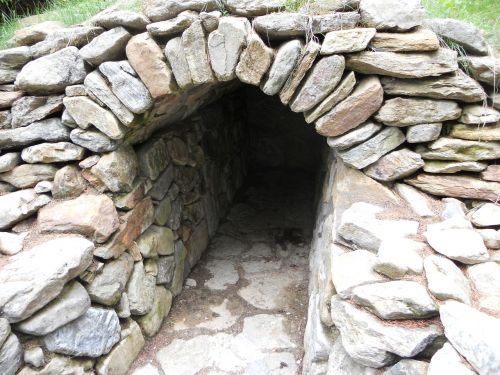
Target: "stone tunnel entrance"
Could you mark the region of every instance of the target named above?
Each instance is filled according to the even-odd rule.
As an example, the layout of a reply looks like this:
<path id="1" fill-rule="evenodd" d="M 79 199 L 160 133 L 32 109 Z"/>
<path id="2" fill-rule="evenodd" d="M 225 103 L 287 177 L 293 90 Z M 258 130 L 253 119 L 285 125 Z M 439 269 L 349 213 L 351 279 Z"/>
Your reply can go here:
<path id="1" fill-rule="evenodd" d="M 291 112 L 276 98 L 264 95 L 258 88 L 243 87 L 198 112 L 200 117 L 219 128 L 215 132 L 209 126 L 205 135 L 206 158 L 216 160 L 220 151 L 222 133 L 235 131 L 236 135 L 227 145 L 233 148 L 234 156 L 220 160 L 225 167 L 237 160 L 229 180 L 217 182 L 234 186 L 218 209 L 221 217 L 218 228 L 214 228 L 208 247 L 186 277 L 183 290 L 176 298 L 168 315 L 155 337 L 148 342 L 130 370 L 130 374 L 158 374 L 239 373 L 243 370 L 245 374 L 296 374 L 300 372 L 303 356 L 303 339 L 307 316 L 308 298 L 308 269 L 310 245 L 314 223 L 315 197 L 320 176 L 325 143 L 312 127 L 306 124 L 302 115 Z M 193 190 L 202 193 L 205 188 L 201 182 Z M 203 245 L 206 239 L 197 238 Z M 190 226 L 189 220 L 182 225 Z M 162 256 L 158 264 L 163 264 Z"/>

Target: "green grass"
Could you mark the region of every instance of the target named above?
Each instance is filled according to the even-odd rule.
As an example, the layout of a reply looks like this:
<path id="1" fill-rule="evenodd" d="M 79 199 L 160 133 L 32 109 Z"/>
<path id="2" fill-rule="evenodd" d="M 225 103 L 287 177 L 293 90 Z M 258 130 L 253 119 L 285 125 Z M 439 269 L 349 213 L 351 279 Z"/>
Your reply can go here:
<path id="1" fill-rule="evenodd" d="M 49 0 L 45 6 L 36 8 L 31 11 L 29 15 L 38 15 L 39 22 L 48 20 L 61 22 L 66 25 L 74 25 L 85 21 L 102 10 L 114 4 L 117 0 Z M 22 18 L 17 16 L 15 13 L 8 15 L 2 12 L 0 20 L 0 48 L 6 48 L 10 39 L 12 38 L 16 30 L 24 26 L 22 22 Z M 138 0 L 133 3 L 132 8 L 139 11 L 141 1 Z"/>
<path id="2" fill-rule="evenodd" d="M 427 12 L 429 18 L 453 18 L 469 22 L 473 24 L 484 31 L 485 36 L 496 49 L 500 51 L 500 37 L 499 33 L 500 11 L 500 0 L 422 0 Z"/>

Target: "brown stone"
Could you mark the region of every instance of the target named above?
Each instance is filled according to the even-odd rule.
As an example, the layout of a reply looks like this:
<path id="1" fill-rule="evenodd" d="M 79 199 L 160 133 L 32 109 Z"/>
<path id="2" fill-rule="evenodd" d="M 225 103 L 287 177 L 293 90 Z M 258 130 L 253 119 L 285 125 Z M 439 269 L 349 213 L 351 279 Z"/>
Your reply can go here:
<path id="1" fill-rule="evenodd" d="M 24 95 L 25 94 L 21 91 L 13 91 L 9 92 L 5 91 L 0 91 L 0 109 L 6 109 L 10 108 L 15 101 Z"/>
<path id="2" fill-rule="evenodd" d="M 152 223 L 154 219 L 154 209 L 152 201 L 149 197 L 146 198 L 136 205 L 134 209 L 124 215 L 120 219 L 121 223 L 118 230 L 108 242 L 95 250 L 94 255 L 105 259 L 116 258 L 120 256 L 125 250 L 129 248 L 132 244 Z"/>
<path id="3" fill-rule="evenodd" d="M 38 222 L 43 232 L 76 233 L 86 236 L 100 243 L 104 242 L 117 230 L 119 223 L 118 216 L 112 200 L 108 197 L 104 195 L 83 195 L 75 199 L 65 201 L 57 202 L 40 210 L 38 216 Z"/>
<path id="4" fill-rule="evenodd" d="M 239 79 L 241 81 L 245 83 L 257 86 L 259 85 L 263 77 L 268 70 L 272 62 L 273 56 L 273 50 L 267 46 L 258 35 L 258 34 L 254 32 L 248 37 L 247 44 L 247 48 L 242 53 L 239 61 L 236 67 L 236 75 Z"/>
<path id="5" fill-rule="evenodd" d="M 86 184 L 85 179 L 81 176 L 80 172 L 76 166 L 72 165 L 67 165 L 56 172 L 54 179 L 52 190 L 52 194 L 55 199 L 59 199 L 74 198 L 78 196 L 84 192 L 86 188 Z"/>
<path id="6" fill-rule="evenodd" d="M 466 176 L 455 175 L 451 176 L 421 174 L 416 177 L 405 181 L 405 182 L 426 192 L 437 196 L 484 200 L 496 202 L 500 194 L 500 183 L 483 181 L 477 178 Z"/>
<path id="7" fill-rule="evenodd" d="M 377 51 L 398 52 L 434 51 L 439 49 L 439 41 L 437 35 L 429 29 L 418 28 L 415 32 L 399 33 L 377 32 L 370 43 L 370 47 Z"/>
<path id="8" fill-rule="evenodd" d="M 410 149 L 402 149 L 390 153 L 384 156 L 375 163 L 366 168 L 364 172 L 369 176 L 377 180 L 387 182 L 406 177 L 412 174 L 424 166 L 424 162 L 419 154 L 409 150 Z"/>
<path id="9" fill-rule="evenodd" d="M 490 181 L 500 182 L 500 165 L 489 165 L 486 170 L 481 173 L 481 178 L 485 180 Z"/>
<path id="10" fill-rule="evenodd" d="M 142 178 L 138 178 L 134 183 L 132 190 L 128 193 L 124 194 L 120 194 L 113 197 L 115 205 L 118 209 L 125 210 L 130 210 L 134 208 L 145 196 L 147 192 L 151 189 L 152 185 L 151 181 L 147 179 Z"/>
<path id="11" fill-rule="evenodd" d="M 151 96 L 155 99 L 173 93 L 176 89 L 175 81 L 171 69 L 167 66 L 165 57 L 161 49 L 148 33 L 144 33 L 132 37 L 128 43 L 126 49 L 126 54 L 129 62 L 150 92 Z"/>
<path id="12" fill-rule="evenodd" d="M 383 90 L 378 78 L 373 76 L 362 79 L 350 96 L 349 96 L 321 118 L 316 121 L 316 130 L 319 134 L 332 137 L 343 134 L 350 130 L 355 128 L 364 122 L 374 113 L 379 109 L 383 101 Z"/>

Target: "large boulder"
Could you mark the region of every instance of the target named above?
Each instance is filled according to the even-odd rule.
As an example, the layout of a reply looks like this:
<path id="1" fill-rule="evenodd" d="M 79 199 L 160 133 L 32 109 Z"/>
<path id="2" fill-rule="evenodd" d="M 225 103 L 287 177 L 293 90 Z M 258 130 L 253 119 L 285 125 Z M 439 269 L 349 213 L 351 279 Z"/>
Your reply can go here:
<path id="1" fill-rule="evenodd" d="M 11 322 L 17 322 L 27 318 L 58 296 L 67 282 L 84 272 L 91 263 L 94 246 L 89 240 L 72 236 L 67 236 L 47 241 L 28 250 L 11 257 L 9 262 L 0 269 L 0 298 L 1 316 L 6 318 Z"/>
<path id="2" fill-rule="evenodd" d="M 15 84 L 20 90 L 36 94 L 61 93 L 67 86 L 83 82 L 87 72 L 83 61 L 76 47 L 68 47 L 59 51 L 32 61 L 25 65 L 21 71 L 17 76 Z"/>
<path id="3" fill-rule="evenodd" d="M 90 307 L 83 316 L 63 326 L 49 334 L 43 337 L 43 341 L 48 351 L 74 356 L 99 357 L 109 352 L 112 348 L 120 339 L 120 323 L 115 311 L 96 307 Z"/>
<path id="4" fill-rule="evenodd" d="M 105 195 L 82 195 L 75 199 L 57 202 L 40 210 L 38 217 L 38 222 L 43 232 L 66 232 L 82 234 L 100 243 L 104 242 L 118 229 L 119 223 L 118 215 L 112 200 Z"/>

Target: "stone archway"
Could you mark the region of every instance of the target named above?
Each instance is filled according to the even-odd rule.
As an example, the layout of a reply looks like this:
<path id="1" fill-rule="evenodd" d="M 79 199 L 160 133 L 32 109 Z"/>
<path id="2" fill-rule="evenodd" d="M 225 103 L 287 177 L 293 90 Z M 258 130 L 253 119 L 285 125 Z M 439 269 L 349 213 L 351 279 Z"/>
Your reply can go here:
<path id="1" fill-rule="evenodd" d="M 0 230 L 0 250 L 4 255 L 0 271 L 1 371 L 13 375 L 23 364 L 22 351 L 39 356 L 58 352 L 47 366 L 74 368 L 84 373 L 125 373 L 142 348 L 145 316 L 156 322 L 153 333 L 159 328 L 174 295 L 180 293 L 187 270 L 198 261 L 224 210 L 242 181 L 237 172 L 242 169 L 230 130 L 215 136 L 218 159 L 209 161 L 201 133 L 215 132 L 198 110 L 238 88 L 240 82 L 257 86 L 267 95 L 275 95 L 326 138 L 331 149 L 319 204 L 311 254 L 308 323 L 305 336 L 304 374 L 334 373 L 343 366 L 359 373 L 393 365 L 401 358 L 419 357 L 419 361 L 403 360 L 394 366 L 428 367 L 429 358 L 437 369 L 443 356 L 461 366 L 472 366 L 478 373 L 498 370 L 500 361 L 494 337 L 477 336 L 477 332 L 494 332 L 498 324 L 498 284 L 494 250 L 498 248 L 498 207 L 494 202 L 474 207 L 466 219 L 464 206 L 455 200 L 438 201 L 435 197 L 454 197 L 468 201 L 497 202 L 500 195 L 498 113 L 493 91 L 498 81 L 498 59 L 488 55 L 488 47 L 478 30 L 473 38 L 452 32 L 453 25 L 429 23 L 435 32 L 423 27 L 423 10 L 419 1 L 363 0 L 321 13 L 270 12 L 283 8 L 256 1 L 224 0 L 223 16 L 216 1 L 147 0 L 142 14 L 110 8 L 90 20 L 94 25 L 59 29 L 41 37 L 27 29 L 18 34 L 19 47 L 0 51 Z M 451 38 L 472 55 L 458 58 L 456 52 L 439 43 L 437 34 Z M 486 362 L 461 342 L 467 333 L 471 342 L 491 354 Z M 27 358 L 22 374 L 38 373 Z M 192 193 L 197 184 L 204 184 L 203 194 Z M 450 342 L 435 354 L 443 340 Z M 453 283 L 441 285 L 439 276 Z M 468 76 L 458 65 L 466 63 Z M 471 283 L 477 294 L 471 300 Z"/>

